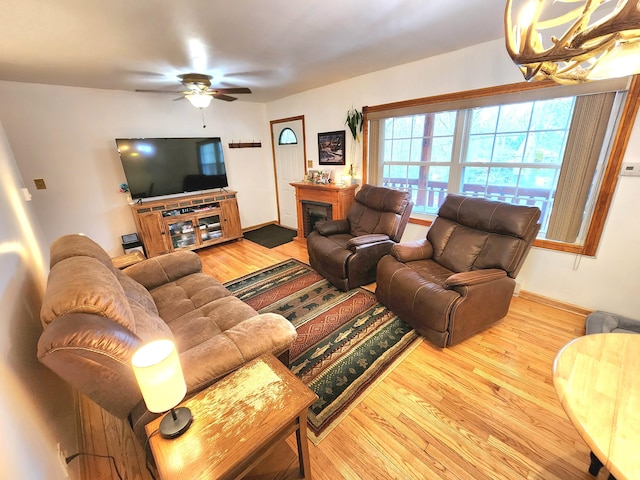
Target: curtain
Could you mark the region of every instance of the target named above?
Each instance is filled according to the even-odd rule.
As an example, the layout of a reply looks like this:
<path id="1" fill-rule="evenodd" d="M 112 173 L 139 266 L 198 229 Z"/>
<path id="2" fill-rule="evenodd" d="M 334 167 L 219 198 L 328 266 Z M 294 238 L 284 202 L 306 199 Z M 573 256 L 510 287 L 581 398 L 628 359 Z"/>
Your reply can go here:
<path id="1" fill-rule="evenodd" d="M 382 163 L 377 160 L 380 158 L 379 151 L 381 147 L 380 124 L 380 120 L 375 119 L 369 121 L 369 129 L 368 127 L 369 136 L 368 140 L 369 142 L 369 159 L 375 159 L 375 161 L 368 161 L 368 183 L 372 185 L 382 185 L 383 173 L 382 169 L 383 169 Z"/>
<path id="2" fill-rule="evenodd" d="M 546 238 L 550 240 L 556 240 L 571 243 L 575 242 L 579 235 L 583 217 L 598 161 L 600 157 L 604 138 L 608 127 L 611 111 L 615 97 L 615 93 L 603 93 L 577 97 L 568 138 L 550 218 Z"/>

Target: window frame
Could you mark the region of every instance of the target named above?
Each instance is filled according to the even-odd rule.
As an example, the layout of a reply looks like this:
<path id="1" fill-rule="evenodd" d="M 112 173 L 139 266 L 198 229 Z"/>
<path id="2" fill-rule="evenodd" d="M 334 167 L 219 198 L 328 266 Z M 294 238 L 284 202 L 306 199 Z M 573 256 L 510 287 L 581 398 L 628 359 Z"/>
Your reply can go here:
<path id="1" fill-rule="evenodd" d="M 608 158 L 605 163 L 602 181 L 596 197 L 594 210 L 582 245 L 578 245 L 543 239 L 536 239 L 533 245 L 537 247 L 587 256 L 595 256 L 600 242 L 617 183 L 619 174 L 633 126 L 640 106 L 640 75 L 636 75 L 631 78 L 617 128 L 613 134 Z M 459 102 L 471 99 L 490 98 L 499 95 L 512 94 L 553 87 L 559 87 L 557 83 L 550 81 L 527 83 L 517 83 L 421 98 L 373 106 L 363 106 L 363 148 L 362 155 L 363 173 L 362 177 L 363 183 L 367 183 L 369 151 L 369 115 L 397 109 L 404 109 L 449 102 Z M 432 224 L 432 220 L 410 217 L 410 223 L 428 226 Z"/>

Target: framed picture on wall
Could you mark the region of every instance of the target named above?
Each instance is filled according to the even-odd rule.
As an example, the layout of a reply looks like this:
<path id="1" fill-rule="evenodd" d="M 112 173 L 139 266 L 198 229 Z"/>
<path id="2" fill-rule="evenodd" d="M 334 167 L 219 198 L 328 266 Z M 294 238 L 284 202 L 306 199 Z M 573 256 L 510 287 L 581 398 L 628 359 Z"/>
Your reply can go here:
<path id="1" fill-rule="evenodd" d="M 345 157 L 344 153 L 345 147 L 345 130 L 340 131 L 328 132 L 318 134 L 319 165 L 345 165 Z"/>

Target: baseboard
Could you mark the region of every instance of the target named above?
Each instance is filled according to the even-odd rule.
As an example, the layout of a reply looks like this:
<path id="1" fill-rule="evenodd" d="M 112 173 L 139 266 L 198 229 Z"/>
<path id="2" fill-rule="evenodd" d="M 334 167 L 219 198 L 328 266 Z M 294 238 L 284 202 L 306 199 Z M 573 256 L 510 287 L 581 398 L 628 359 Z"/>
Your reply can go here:
<path id="1" fill-rule="evenodd" d="M 544 305 L 553 307 L 571 313 L 582 315 L 588 315 L 594 311 L 589 309 L 575 305 L 563 302 L 547 297 L 523 290 L 520 290 L 518 297 L 532 301 Z"/>
<path id="2" fill-rule="evenodd" d="M 265 227 L 272 224 L 279 225 L 278 221 L 274 220 L 269 222 L 264 223 L 242 229 L 243 232 L 251 231 L 256 230 L 260 228 Z"/>

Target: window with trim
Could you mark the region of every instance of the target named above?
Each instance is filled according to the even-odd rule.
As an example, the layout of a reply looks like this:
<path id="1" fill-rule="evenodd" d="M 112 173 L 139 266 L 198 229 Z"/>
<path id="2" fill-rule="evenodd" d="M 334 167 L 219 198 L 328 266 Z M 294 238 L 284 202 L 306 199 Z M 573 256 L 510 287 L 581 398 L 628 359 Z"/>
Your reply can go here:
<path id="1" fill-rule="evenodd" d="M 287 127 L 281 131 L 278 142 L 280 145 L 297 144 L 297 138 L 294 131 L 291 128 Z"/>
<path id="2" fill-rule="evenodd" d="M 410 191 L 414 202 L 412 218 L 419 223 L 429 223 L 448 193 L 458 193 L 517 204 L 538 206 L 542 213 L 539 239 L 550 248 L 594 255 L 593 239 L 589 237 L 597 211 L 599 194 L 611 179 L 604 176 L 627 96 L 627 80 L 618 79 L 573 87 L 528 88 L 524 91 L 503 92 L 495 87 L 496 95 L 488 95 L 485 89 L 474 99 L 472 91 L 444 102 L 439 96 L 432 104 L 428 99 L 385 106 L 365 107 L 368 130 L 368 169 L 369 183 Z"/>

